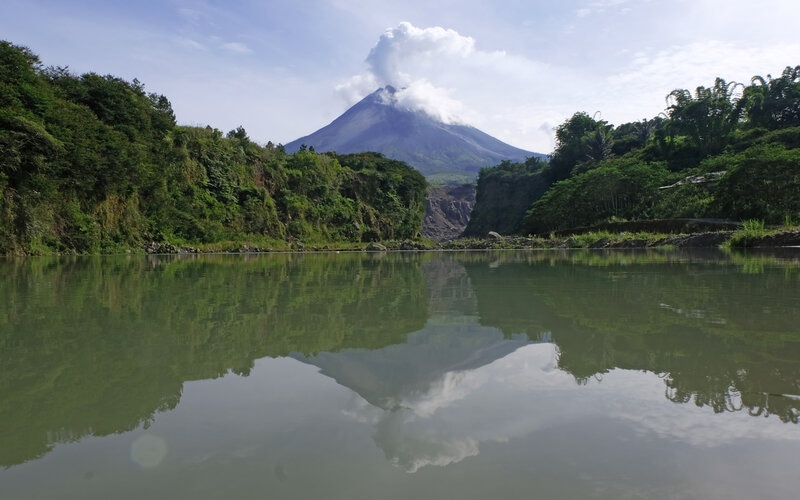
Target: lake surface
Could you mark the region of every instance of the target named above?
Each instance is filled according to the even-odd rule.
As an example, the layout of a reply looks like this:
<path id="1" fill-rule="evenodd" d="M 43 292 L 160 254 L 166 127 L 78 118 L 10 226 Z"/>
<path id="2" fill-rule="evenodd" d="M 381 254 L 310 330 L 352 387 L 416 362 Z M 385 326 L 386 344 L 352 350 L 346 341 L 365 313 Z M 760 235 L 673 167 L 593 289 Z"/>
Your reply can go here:
<path id="1" fill-rule="evenodd" d="M 481 253 L 197 255 L 0 260 L 0 499 L 278 498 L 390 499 L 669 498 L 795 498 L 800 487 L 800 252 L 767 253 L 538 251 Z"/>

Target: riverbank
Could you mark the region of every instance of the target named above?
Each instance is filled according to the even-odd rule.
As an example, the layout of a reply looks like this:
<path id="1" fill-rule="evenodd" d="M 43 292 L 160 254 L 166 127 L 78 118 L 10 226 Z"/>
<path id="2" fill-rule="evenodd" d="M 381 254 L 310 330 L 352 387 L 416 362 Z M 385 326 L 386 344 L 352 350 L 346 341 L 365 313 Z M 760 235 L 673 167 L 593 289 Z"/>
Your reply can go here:
<path id="1" fill-rule="evenodd" d="M 597 249 L 678 248 L 755 248 L 800 247 L 800 228 L 776 230 L 766 230 L 762 228 L 745 228 L 734 231 L 718 231 L 678 234 L 640 233 L 599 231 L 574 235 L 526 236 L 504 236 L 492 233 L 486 238 L 465 238 L 442 242 L 435 242 L 428 240 L 405 240 L 363 243 L 333 243 L 321 245 L 306 244 L 296 241 L 272 245 L 268 247 L 250 243 L 232 242 L 200 246 L 182 246 L 165 243 L 150 242 L 144 249 L 146 254 L 223 253 L 311 252 L 350 251 L 391 251 L 525 249 Z"/>
<path id="2" fill-rule="evenodd" d="M 473 240 L 457 240 L 440 244 L 442 249 L 546 249 L 550 248 L 567 249 L 605 249 L 666 248 L 709 248 L 728 247 L 732 248 L 781 247 L 800 246 L 800 230 L 790 230 L 755 236 L 742 235 L 741 231 L 727 231 L 679 234 L 623 233 L 616 234 L 608 233 L 587 233 L 579 235 L 543 237 L 528 237 L 514 236 Z"/>

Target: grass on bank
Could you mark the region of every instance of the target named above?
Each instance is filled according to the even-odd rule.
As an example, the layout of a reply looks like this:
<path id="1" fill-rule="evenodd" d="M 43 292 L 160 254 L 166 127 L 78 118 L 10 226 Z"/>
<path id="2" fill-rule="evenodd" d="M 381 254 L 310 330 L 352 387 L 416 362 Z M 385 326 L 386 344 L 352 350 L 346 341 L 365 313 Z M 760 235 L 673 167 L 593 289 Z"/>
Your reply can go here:
<path id="1" fill-rule="evenodd" d="M 606 244 L 616 246 L 624 245 L 626 243 L 643 243 L 644 246 L 653 246 L 659 241 L 663 240 L 670 235 L 665 234 L 648 232 L 625 232 L 615 233 L 605 230 L 599 230 L 580 234 L 569 237 L 568 242 L 570 248 L 590 248 Z"/>
<path id="2" fill-rule="evenodd" d="M 632 232 L 626 231 L 615 233 L 605 229 L 578 234 L 558 236 L 552 234 L 545 236 L 504 236 L 500 238 L 463 238 L 445 242 L 437 242 L 426 239 L 381 241 L 380 244 L 391 250 L 449 250 L 518 249 L 522 248 L 541 249 L 560 248 L 579 249 L 602 248 L 658 248 L 667 249 L 676 246 L 670 243 L 682 235 L 653 232 Z M 314 251 L 358 251 L 367 249 L 369 243 L 359 242 L 347 242 L 318 244 L 280 241 L 273 241 L 269 243 L 236 241 L 211 244 L 199 246 L 198 250 L 204 252 L 234 252 L 254 248 L 264 251 L 295 251 L 299 250 Z M 731 238 L 722 245 L 725 248 L 741 248 L 750 246 L 765 237 L 783 232 L 800 231 L 800 227 L 788 220 L 781 228 L 767 228 L 764 222 L 759 220 L 749 220 L 742 223 L 742 228 L 734 232 Z"/>
<path id="3" fill-rule="evenodd" d="M 736 231 L 724 246 L 728 248 L 740 248 L 752 246 L 754 242 L 763 238 L 771 234 L 776 234 L 778 230 L 768 230 L 762 220 L 751 219 L 743 222 L 742 228 Z"/>
<path id="4" fill-rule="evenodd" d="M 788 216 L 781 227 L 772 228 L 768 228 L 762 220 L 752 219 L 743 222 L 742 228 L 736 231 L 729 240 L 725 243 L 724 247 L 729 248 L 746 248 L 756 245 L 765 238 L 783 233 L 795 233 L 800 232 L 800 225 L 795 224 Z"/>
<path id="5" fill-rule="evenodd" d="M 472 249 L 515 249 L 524 248 L 543 249 L 560 248 L 581 249 L 611 247 L 655 247 L 658 242 L 666 239 L 669 235 L 665 234 L 646 232 L 627 232 L 615 233 L 605 230 L 601 230 L 572 235 L 557 236 L 553 234 L 546 236 L 505 236 L 501 238 L 491 239 L 464 238 L 443 243 L 440 247 L 449 250 Z"/>

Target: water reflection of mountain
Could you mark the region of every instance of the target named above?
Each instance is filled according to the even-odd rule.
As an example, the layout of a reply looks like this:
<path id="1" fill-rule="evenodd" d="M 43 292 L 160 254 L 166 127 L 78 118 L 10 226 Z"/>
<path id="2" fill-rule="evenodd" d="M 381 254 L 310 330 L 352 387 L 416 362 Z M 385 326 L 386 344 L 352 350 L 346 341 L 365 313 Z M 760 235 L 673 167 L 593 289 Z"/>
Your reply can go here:
<path id="1" fill-rule="evenodd" d="M 518 335 L 508 339 L 498 329 L 481 326 L 478 322 L 477 311 L 478 306 L 473 288 L 463 265 L 452 258 L 446 257 L 426 262 L 422 267 L 426 287 L 428 307 L 432 313 L 424 328 L 408 334 L 405 342 L 386 346 L 379 349 L 348 349 L 335 352 L 321 352 L 313 355 L 293 354 L 294 358 L 319 367 L 321 372 L 354 391 L 375 406 L 390 410 L 440 384 L 448 373 L 471 370 L 492 363 L 530 342 L 526 335 Z"/>
<path id="2" fill-rule="evenodd" d="M 433 414 L 467 396 L 470 391 L 464 381 L 467 374 L 492 364 L 531 342 L 527 335 L 504 335 L 499 329 L 480 325 L 477 316 L 478 306 L 475 293 L 463 264 L 448 256 L 424 263 L 423 270 L 431 315 L 423 329 L 408 334 L 404 343 L 390 345 L 377 349 L 344 349 L 337 352 L 323 352 L 312 355 L 292 354 L 294 358 L 319 368 L 320 372 L 361 396 L 372 408 L 359 410 L 362 418 L 372 420 L 375 426 L 374 440 L 390 461 L 411 472 L 425 465 L 454 463 L 479 451 L 475 438 L 445 432 L 440 424 L 432 423 Z"/>
<path id="3" fill-rule="evenodd" d="M 296 359 L 320 368 L 321 373 L 334 379 L 340 384 L 349 388 L 377 407 L 388 410 L 400 407 L 405 402 L 427 393 L 450 373 L 472 370 L 491 363 L 509 354 L 529 342 L 526 336 L 518 336 L 512 339 L 504 338 L 501 332 L 475 324 L 462 324 L 457 326 L 430 325 L 420 331 L 409 334 L 406 343 L 389 346 L 376 350 L 356 349 L 320 353 L 314 356 L 292 355 Z"/>

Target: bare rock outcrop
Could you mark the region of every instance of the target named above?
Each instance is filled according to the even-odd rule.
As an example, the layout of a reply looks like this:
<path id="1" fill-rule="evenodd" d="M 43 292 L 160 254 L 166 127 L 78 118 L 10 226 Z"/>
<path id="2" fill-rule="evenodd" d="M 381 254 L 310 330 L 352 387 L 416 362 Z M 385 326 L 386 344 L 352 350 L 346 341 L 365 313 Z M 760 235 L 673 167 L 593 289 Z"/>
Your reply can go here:
<path id="1" fill-rule="evenodd" d="M 475 188 L 471 185 L 433 187 L 429 189 L 426 201 L 426 213 L 422 229 L 422 235 L 430 240 L 440 242 L 452 240 L 460 236 L 469 221 L 470 216 L 475 203 Z"/>

